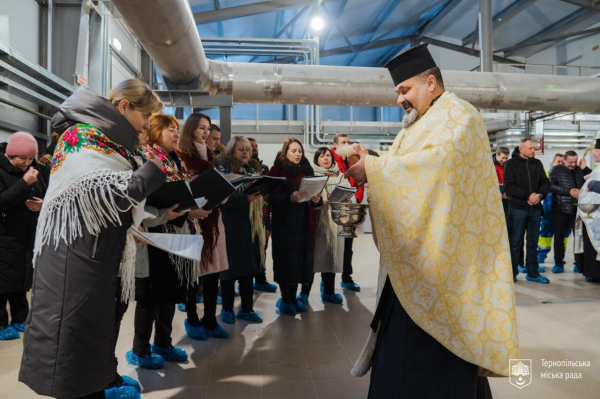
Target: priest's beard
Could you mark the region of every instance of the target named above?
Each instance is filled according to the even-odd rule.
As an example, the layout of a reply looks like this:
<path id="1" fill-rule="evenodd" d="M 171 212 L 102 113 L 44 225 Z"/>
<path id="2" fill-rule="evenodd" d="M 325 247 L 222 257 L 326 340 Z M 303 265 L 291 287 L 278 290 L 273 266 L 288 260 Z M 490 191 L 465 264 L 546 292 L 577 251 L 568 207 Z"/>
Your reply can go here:
<path id="1" fill-rule="evenodd" d="M 420 116 L 418 112 L 414 107 L 410 112 L 405 113 L 405 114 L 402 121 L 404 128 L 407 128 L 414 124 L 419 117 Z"/>

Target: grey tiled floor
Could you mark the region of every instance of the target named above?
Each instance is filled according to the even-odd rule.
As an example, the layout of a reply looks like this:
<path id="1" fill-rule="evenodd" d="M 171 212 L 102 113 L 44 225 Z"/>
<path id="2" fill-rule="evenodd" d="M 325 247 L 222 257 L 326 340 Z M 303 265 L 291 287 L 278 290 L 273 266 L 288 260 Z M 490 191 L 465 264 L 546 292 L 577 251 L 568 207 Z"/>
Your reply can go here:
<path id="1" fill-rule="evenodd" d="M 131 347 L 133 332 L 133 303 L 125 317 L 116 353 L 121 361 L 119 372 L 138 379 L 143 388 L 145 399 L 162 398 L 325 399 L 366 398 L 368 390 L 368 375 L 362 378 L 351 377 L 348 373 L 365 340 L 374 309 L 378 261 L 378 254 L 369 235 L 360 235 L 355 242 L 355 279 L 362 287 L 362 293 L 343 292 L 345 300 L 343 306 L 321 303 L 316 281 L 310 299 L 311 312 L 294 317 L 276 315 L 275 304 L 280 295 L 263 293 L 255 296 L 255 308 L 264 318 L 264 324 L 252 324 L 238 321 L 233 325 L 223 325 L 233 336 L 228 340 L 193 341 L 187 338 L 183 328 L 184 313 L 177 312 L 173 332 L 174 344 L 186 348 L 191 358 L 186 364 L 167 363 L 163 370 L 153 371 L 134 368 L 125 362 L 124 355 Z M 507 379 L 490 379 L 494 398 L 599 398 L 600 387 L 600 286 L 586 283 L 568 267 L 563 275 L 547 274 L 552 282 L 548 286 L 526 282 L 522 279 L 516 284 L 518 307 L 518 328 L 523 357 L 533 360 L 533 383 L 521 390 L 510 385 Z M 0 342 L 0 398 L 22 398 L 39 397 L 17 380 L 22 340 Z M 562 372 L 581 372 L 583 377 L 578 380 L 541 379 L 541 360 L 589 360 L 592 367 L 577 369 L 557 368 L 552 370 Z M 593 302 L 576 302 L 540 304 L 539 300 L 591 298 Z"/>

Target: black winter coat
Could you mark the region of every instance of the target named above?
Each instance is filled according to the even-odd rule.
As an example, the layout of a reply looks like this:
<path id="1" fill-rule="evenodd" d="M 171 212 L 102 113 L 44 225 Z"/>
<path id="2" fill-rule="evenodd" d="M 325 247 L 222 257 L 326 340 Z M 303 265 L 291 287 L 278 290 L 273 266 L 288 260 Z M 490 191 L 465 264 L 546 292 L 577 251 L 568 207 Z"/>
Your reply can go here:
<path id="1" fill-rule="evenodd" d="M 43 198 L 46 191 L 46 185 L 43 179 L 42 174 L 38 175 L 38 181 L 29 186 L 23 179 L 25 172 L 11 164 L 5 153 L 6 143 L 1 143 L 0 148 L 0 293 L 21 292 L 30 290 L 32 285 L 33 271 L 32 262 L 36 228 L 39 212 L 30 211 L 25 205 L 25 201 L 33 197 Z M 34 160 L 31 166 L 39 171 L 38 166 Z"/>
<path id="2" fill-rule="evenodd" d="M 310 208 L 321 206 L 310 201 L 297 203 L 292 203 L 290 199 L 291 194 L 299 189 L 301 179 L 306 176 L 313 176 L 314 172 L 307 160 L 300 168 L 290 168 L 280 163 L 273 166 L 269 172 L 269 176 L 283 177 L 287 178 L 286 184 L 280 189 L 273 192 L 269 195 L 269 201 L 272 206 L 272 220 L 271 224 L 272 250 L 274 273 L 274 280 L 280 284 L 309 284 L 313 275 L 314 245 L 314 237 L 316 225 L 315 213 Z"/>
<path id="3" fill-rule="evenodd" d="M 260 248 L 258 236 L 254 236 L 250 219 L 250 205 L 247 199 L 247 195 L 240 192 L 236 192 L 230 196 L 226 202 L 221 206 L 223 223 L 225 228 L 225 236 L 229 269 L 220 273 L 220 279 L 225 281 L 256 274 L 260 271 L 261 263 L 261 252 L 265 248 Z M 214 159 L 218 170 L 225 174 L 230 173 L 259 175 L 263 172 L 260 163 L 254 159 L 250 159 L 248 165 L 241 171 L 242 165 L 234 157 L 221 153 Z"/>
<path id="4" fill-rule="evenodd" d="M 553 212 L 559 211 L 565 214 L 571 215 L 575 215 L 575 205 L 577 201 L 570 194 L 570 189 L 580 189 L 583 185 L 585 183 L 584 176 L 592 171 L 588 168 L 584 171 L 579 167 L 577 167 L 572 171 L 564 165 L 559 165 L 554 167 L 550 174 L 550 191 L 554 194 L 552 205 Z"/>
<path id="5" fill-rule="evenodd" d="M 512 158 L 505 163 L 504 170 L 504 186 L 510 206 L 520 209 L 527 210 L 534 208 L 542 208 L 541 201 L 533 207 L 528 204 L 528 198 L 533 193 L 541 194 L 541 200 L 548 194 L 549 188 L 549 181 L 546 175 L 542 162 L 534 158 L 526 159 L 519 155 Z"/>

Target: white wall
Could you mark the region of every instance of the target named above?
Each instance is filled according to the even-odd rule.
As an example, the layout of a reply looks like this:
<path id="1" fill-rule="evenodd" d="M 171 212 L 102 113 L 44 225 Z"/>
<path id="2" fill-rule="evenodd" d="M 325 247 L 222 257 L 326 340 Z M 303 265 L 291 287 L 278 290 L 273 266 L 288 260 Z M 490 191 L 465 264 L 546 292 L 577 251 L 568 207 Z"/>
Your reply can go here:
<path id="1" fill-rule="evenodd" d="M 570 66 L 593 66 L 600 67 L 600 49 L 594 50 L 594 47 L 600 45 L 600 34 L 584 37 L 580 36 L 572 39 L 563 41 L 558 44 L 527 58 L 527 63 L 536 64 L 544 64 L 559 65 L 579 56 L 583 57 L 568 64 Z M 582 68 L 582 76 L 589 76 L 600 72 L 600 68 L 592 69 Z M 569 68 L 570 74 L 578 74 L 578 70 Z M 599 23 L 587 29 L 600 27 Z"/>

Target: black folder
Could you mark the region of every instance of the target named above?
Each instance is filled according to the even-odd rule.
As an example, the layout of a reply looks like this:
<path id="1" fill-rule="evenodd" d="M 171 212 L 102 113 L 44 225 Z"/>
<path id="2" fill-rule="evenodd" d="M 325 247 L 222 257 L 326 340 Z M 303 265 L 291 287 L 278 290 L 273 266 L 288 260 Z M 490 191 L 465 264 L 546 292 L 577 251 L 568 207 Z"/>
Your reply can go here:
<path id="1" fill-rule="evenodd" d="M 228 197 L 235 192 L 236 188 L 228 181 L 226 177 L 214 168 L 210 168 L 190 182 L 190 187 L 193 194 L 194 198 L 204 197 L 207 201 L 205 205 L 202 208 L 206 210 L 211 210 L 217 206 Z"/>
<path id="2" fill-rule="evenodd" d="M 174 211 L 181 212 L 199 208 L 194 198 L 200 198 L 194 196 L 192 193 L 189 182 L 182 180 L 179 181 L 165 182 L 154 192 L 147 198 L 146 204 L 160 209 L 169 208 L 175 204 L 179 204 L 179 207 Z"/>
<path id="3" fill-rule="evenodd" d="M 257 192 L 264 196 L 269 194 L 285 182 L 286 178 L 284 177 L 262 176 L 262 178 L 254 182 L 251 186 L 244 190 L 244 194 L 253 194 Z"/>

